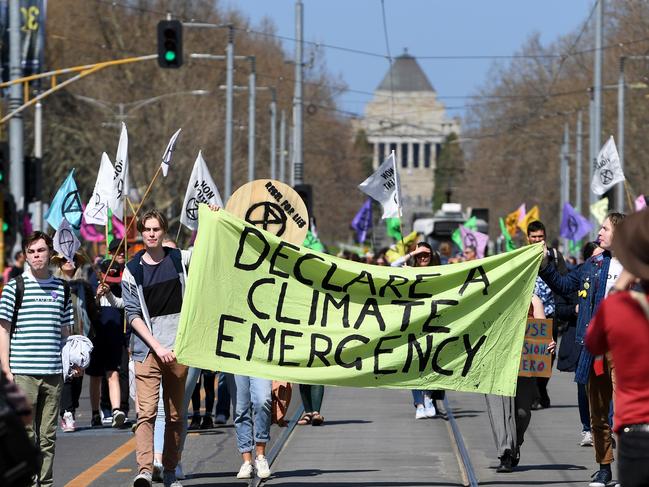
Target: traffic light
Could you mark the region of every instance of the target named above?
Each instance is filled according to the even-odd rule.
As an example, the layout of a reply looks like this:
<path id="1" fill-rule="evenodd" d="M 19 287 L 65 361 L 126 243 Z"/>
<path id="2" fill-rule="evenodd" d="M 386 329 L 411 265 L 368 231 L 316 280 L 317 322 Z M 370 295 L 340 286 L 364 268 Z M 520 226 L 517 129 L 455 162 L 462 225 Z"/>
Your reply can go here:
<path id="1" fill-rule="evenodd" d="M 5 251 L 12 249 L 16 241 L 17 223 L 17 218 L 16 207 L 14 201 L 13 196 L 5 191 L 2 194 L 2 201 L 0 204 L 0 220 L 2 228 L 3 238 L 3 244 Z"/>
<path id="2" fill-rule="evenodd" d="M 293 189 L 297 192 L 304 202 L 308 213 L 311 220 L 315 219 L 314 218 L 313 207 L 313 195 L 312 186 L 308 184 L 296 184 Z"/>
<path id="3" fill-rule="evenodd" d="M 42 159 L 34 157 L 25 157 L 24 165 L 25 169 L 25 197 L 27 202 L 41 201 L 42 197 Z"/>
<path id="4" fill-rule="evenodd" d="M 161 68 L 179 68 L 183 62 L 182 37 L 182 23 L 178 20 L 163 20 L 158 23 L 157 27 L 158 49 L 158 63 Z"/>
<path id="5" fill-rule="evenodd" d="M 3 192 L 9 188 L 9 180 L 10 164 L 8 150 L 8 142 L 0 142 L 0 188 Z"/>

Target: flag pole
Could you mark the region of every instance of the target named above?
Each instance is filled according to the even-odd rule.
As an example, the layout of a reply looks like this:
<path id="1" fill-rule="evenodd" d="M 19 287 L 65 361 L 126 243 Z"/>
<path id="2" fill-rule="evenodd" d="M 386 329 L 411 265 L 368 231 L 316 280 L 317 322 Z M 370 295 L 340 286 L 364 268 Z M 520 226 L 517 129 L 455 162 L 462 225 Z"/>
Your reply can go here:
<path id="1" fill-rule="evenodd" d="M 133 218 L 126 226 L 124 235 L 120 242 L 120 246 L 124 245 L 124 241 L 125 241 L 130 229 L 145 201 L 150 192 L 151 188 L 161 172 L 162 166 L 160 165 L 157 170 L 149 184 L 141 200 L 140 204 L 137 209 L 134 213 Z M 115 260 L 116 255 L 112 255 L 111 261 L 104 277 L 101 284 L 104 285 L 106 277 L 113 265 Z"/>
<path id="2" fill-rule="evenodd" d="M 633 211 L 635 208 L 633 201 L 631 189 L 626 179 L 625 178 L 623 183 L 626 195 L 628 200 L 629 208 L 630 211 Z"/>
<path id="3" fill-rule="evenodd" d="M 400 186 L 398 178 L 396 160 L 396 155 L 394 150 L 392 150 L 391 153 L 393 164 L 394 175 L 395 181 L 397 198 L 398 206 L 399 226 L 401 239 L 402 247 L 404 251 L 404 257 L 407 253 L 407 251 L 403 237 L 402 214 L 401 197 L 400 190 Z"/>

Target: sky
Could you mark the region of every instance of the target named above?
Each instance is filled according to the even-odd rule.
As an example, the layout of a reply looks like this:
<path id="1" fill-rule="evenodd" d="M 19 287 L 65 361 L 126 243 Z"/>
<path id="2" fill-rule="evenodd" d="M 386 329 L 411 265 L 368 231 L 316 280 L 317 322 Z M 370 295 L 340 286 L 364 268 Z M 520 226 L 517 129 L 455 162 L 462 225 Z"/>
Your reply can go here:
<path id="1" fill-rule="evenodd" d="M 591 11 L 595 0 L 384 0 L 390 53 L 394 57 L 403 53 L 405 48 L 414 56 L 443 56 L 508 55 L 515 54 L 529 36 L 538 32 L 545 46 L 559 37 L 581 27 Z M 304 0 L 304 40 L 386 55 L 387 50 L 384 32 L 381 0 Z M 458 98 L 473 94 L 486 83 L 491 60 L 443 60 L 423 59 L 419 62 L 451 116 L 463 115 L 465 106 L 470 100 Z M 322 55 L 330 73 L 342 79 L 350 89 L 373 93 L 390 67 L 387 58 L 347 52 L 338 49 L 320 48 L 318 61 L 322 61 Z M 249 17 L 254 27 L 265 17 L 271 18 L 277 27 L 277 35 L 295 38 L 295 0 L 221 0 L 221 6 L 234 6 Z M 350 92 L 339 96 L 338 101 L 342 109 L 361 114 L 372 95 Z M 292 55 L 295 43 L 291 41 L 284 41 L 285 49 Z"/>

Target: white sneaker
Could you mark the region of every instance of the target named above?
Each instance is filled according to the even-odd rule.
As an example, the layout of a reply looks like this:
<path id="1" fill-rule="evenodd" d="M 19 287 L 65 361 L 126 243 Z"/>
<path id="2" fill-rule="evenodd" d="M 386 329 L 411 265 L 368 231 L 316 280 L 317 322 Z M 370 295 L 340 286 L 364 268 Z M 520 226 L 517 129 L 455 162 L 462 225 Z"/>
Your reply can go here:
<path id="1" fill-rule="evenodd" d="M 257 476 L 261 479 L 265 479 L 271 476 L 271 472 L 266 457 L 262 455 L 258 455 L 255 461 L 255 468 Z"/>
<path id="2" fill-rule="evenodd" d="M 426 396 L 424 398 L 424 411 L 427 418 L 431 418 L 436 416 L 436 410 L 433 402 L 431 398 L 430 398 Z"/>
<path id="3" fill-rule="evenodd" d="M 184 473 L 182 468 L 182 464 L 179 462 L 176 467 L 175 470 L 175 475 L 177 479 L 181 480 L 185 480 L 186 477 Z"/>
<path id="4" fill-rule="evenodd" d="M 416 409 L 415 419 L 425 419 L 427 418 L 425 410 L 426 409 L 422 406 L 418 406 Z"/>
<path id="5" fill-rule="evenodd" d="M 61 427 L 64 432 L 74 432 L 76 429 L 76 424 L 73 416 L 71 412 L 65 411 L 63 416 L 61 419 Z"/>
<path id="6" fill-rule="evenodd" d="M 593 446 L 593 442 L 592 435 L 590 431 L 584 431 L 581 433 L 582 437 L 582 438 L 579 444 L 583 447 L 589 446 Z"/>
<path id="7" fill-rule="evenodd" d="M 236 477 L 239 479 L 249 479 L 253 477 L 253 467 L 251 463 L 247 461 L 241 465 L 239 472 L 238 472 Z"/>
<path id="8" fill-rule="evenodd" d="M 101 419 L 102 421 L 102 425 L 112 425 L 112 414 L 109 414 L 109 412 L 110 411 L 101 409 L 100 412 Z"/>
<path id="9" fill-rule="evenodd" d="M 121 428 L 123 425 L 125 421 L 126 417 L 125 413 L 120 410 L 115 410 L 112 415 L 112 421 L 111 426 L 114 428 Z"/>

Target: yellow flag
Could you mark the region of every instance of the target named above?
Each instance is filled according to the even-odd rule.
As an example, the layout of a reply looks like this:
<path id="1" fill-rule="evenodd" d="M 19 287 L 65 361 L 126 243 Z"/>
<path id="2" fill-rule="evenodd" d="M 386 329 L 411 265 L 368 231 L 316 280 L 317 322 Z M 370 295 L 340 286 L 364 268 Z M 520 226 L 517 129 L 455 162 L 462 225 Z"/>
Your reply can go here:
<path id="1" fill-rule="evenodd" d="M 591 214 L 596 220 L 600 224 L 606 219 L 608 212 L 608 198 L 604 197 L 595 203 L 590 206 L 590 210 Z"/>
<path id="2" fill-rule="evenodd" d="M 505 224 L 507 231 L 512 238 L 516 235 L 518 223 L 526 216 L 525 203 L 523 203 L 518 209 L 511 213 L 506 216 L 505 220 Z"/>
<path id="3" fill-rule="evenodd" d="M 396 261 L 400 257 L 405 256 L 408 251 L 408 247 L 417 242 L 418 236 L 417 232 L 413 232 L 408 235 L 403 237 L 403 243 L 399 241 L 391 248 L 386 252 L 386 258 L 390 263 Z"/>
<path id="4" fill-rule="evenodd" d="M 527 234 L 527 229 L 528 225 L 532 222 L 540 219 L 540 210 L 536 204 L 526 215 L 524 219 L 518 223 L 518 227 L 523 231 L 523 233 Z"/>

